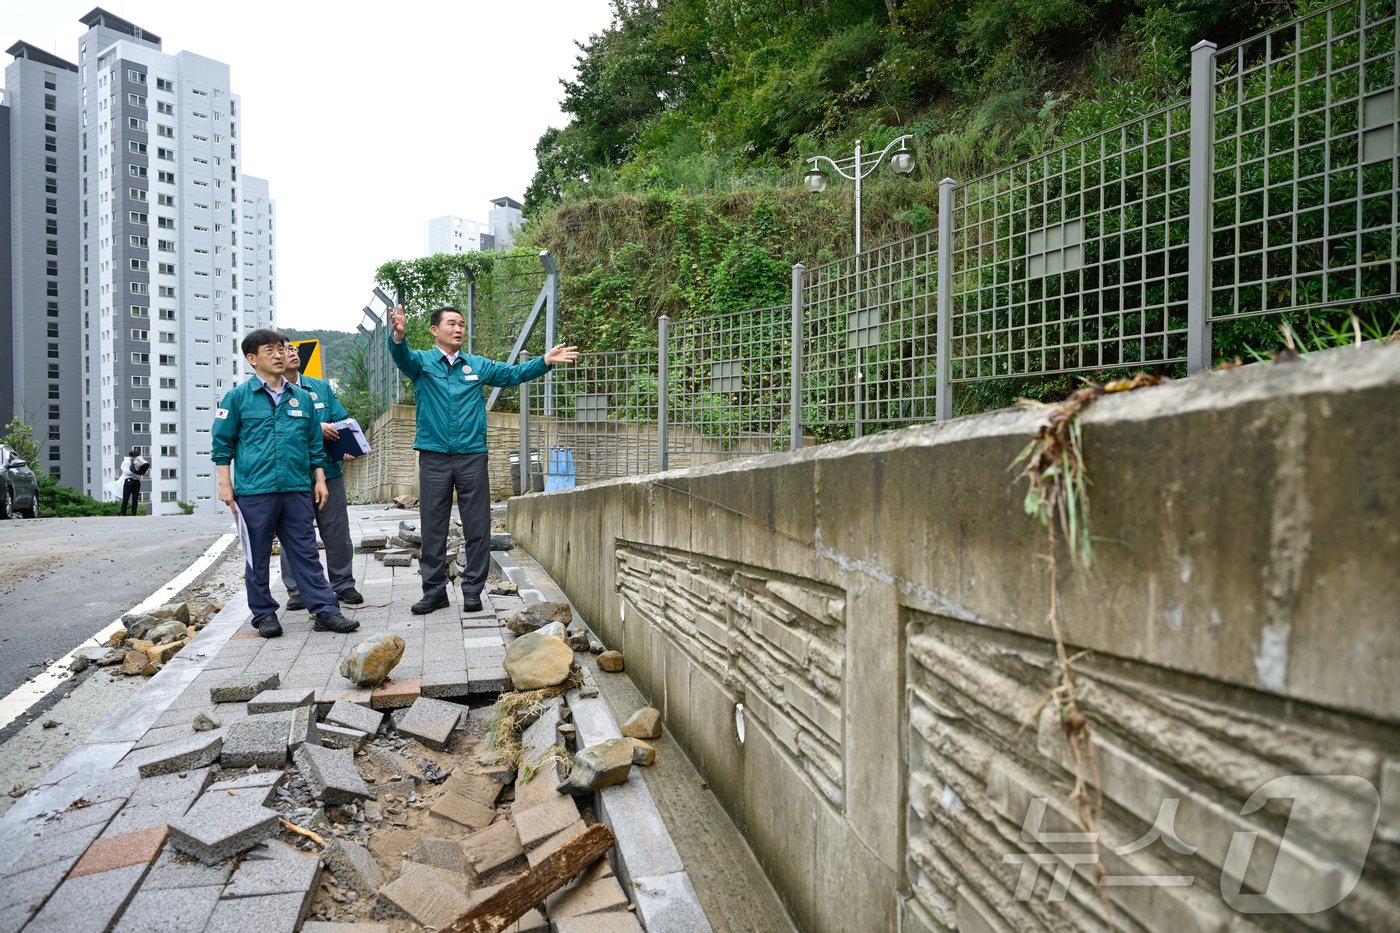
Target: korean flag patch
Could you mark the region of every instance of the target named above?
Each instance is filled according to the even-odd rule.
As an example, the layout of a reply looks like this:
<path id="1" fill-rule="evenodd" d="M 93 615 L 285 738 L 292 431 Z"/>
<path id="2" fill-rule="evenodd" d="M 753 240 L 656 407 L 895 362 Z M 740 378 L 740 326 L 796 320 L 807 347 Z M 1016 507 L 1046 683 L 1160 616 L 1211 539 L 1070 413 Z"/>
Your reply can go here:
<path id="1" fill-rule="evenodd" d="M 229 413 L 227 409 L 221 408 L 217 408 L 215 414 L 215 418 L 221 420 L 227 419 Z"/>

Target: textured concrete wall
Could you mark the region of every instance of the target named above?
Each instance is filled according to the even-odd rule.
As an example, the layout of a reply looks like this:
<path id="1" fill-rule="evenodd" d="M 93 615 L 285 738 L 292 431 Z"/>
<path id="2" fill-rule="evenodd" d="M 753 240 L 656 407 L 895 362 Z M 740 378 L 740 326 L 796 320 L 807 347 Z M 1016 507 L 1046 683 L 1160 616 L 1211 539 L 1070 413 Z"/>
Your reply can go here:
<path id="1" fill-rule="evenodd" d="M 1290 365 L 1252 367 L 1101 400 L 1085 415 L 1084 436 L 1098 558 L 1096 569 L 1062 576 L 1060 610 L 1085 712 L 1095 724 L 1104 803 L 1097 846 L 1042 835 L 1072 832 L 1074 766 L 1048 696 L 1059 680 L 1049 629 L 1045 533 L 1025 515 L 1008 467 L 1034 428 L 1033 412 L 1002 412 L 786 454 L 511 500 L 510 529 L 555 577 L 606 642 L 625 651 L 629 671 L 739 825 L 803 930 L 1103 930 L 1106 898 L 1118 930 L 1400 930 L 1400 571 L 1400 345 L 1342 351 Z M 1246 806 L 1256 789 L 1278 777 L 1313 774 L 1350 776 L 1273 796 L 1283 798 Z M 1365 873 L 1336 908 L 1307 915 L 1350 888 L 1362 854 Z M 1092 861 L 1112 879 L 1155 877 L 1092 887 Z M 1156 824 L 1176 834 L 1132 849 Z M 1264 901 L 1234 898 L 1236 874 Z M 1070 885 L 1061 898 L 1051 889 L 1056 865 Z"/>

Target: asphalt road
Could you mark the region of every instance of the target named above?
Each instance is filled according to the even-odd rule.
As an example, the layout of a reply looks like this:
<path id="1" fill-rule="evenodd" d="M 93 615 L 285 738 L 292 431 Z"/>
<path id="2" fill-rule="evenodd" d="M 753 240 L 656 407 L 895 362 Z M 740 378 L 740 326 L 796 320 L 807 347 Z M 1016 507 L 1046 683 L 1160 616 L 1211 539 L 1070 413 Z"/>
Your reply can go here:
<path id="1" fill-rule="evenodd" d="M 0 696 L 6 695 L 151 594 L 190 565 L 224 533 L 235 530 L 228 517 L 190 515 L 141 517 L 17 519 L 0 522 Z"/>

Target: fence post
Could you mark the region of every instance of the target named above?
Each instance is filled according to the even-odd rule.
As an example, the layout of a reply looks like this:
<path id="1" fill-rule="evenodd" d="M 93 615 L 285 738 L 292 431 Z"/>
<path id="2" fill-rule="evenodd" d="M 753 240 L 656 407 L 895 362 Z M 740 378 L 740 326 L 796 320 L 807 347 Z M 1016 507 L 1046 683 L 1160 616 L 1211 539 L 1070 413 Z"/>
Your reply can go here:
<path id="1" fill-rule="evenodd" d="M 790 451 L 803 447 L 802 416 L 803 361 L 803 335 L 805 266 L 799 262 L 792 267 L 791 310 L 791 341 L 790 426 Z"/>
<path id="2" fill-rule="evenodd" d="M 1190 170 L 1188 227 L 1187 366 L 1188 374 L 1208 370 L 1212 362 L 1212 340 L 1210 314 L 1211 292 L 1213 177 L 1214 170 L 1213 143 L 1215 92 L 1214 43 L 1202 40 L 1192 48 L 1191 75 L 1189 158 Z"/>
<path id="3" fill-rule="evenodd" d="M 529 382 L 521 382 L 519 386 L 519 432 L 520 436 L 519 453 L 519 470 L 521 494 L 532 492 L 532 477 L 530 469 L 530 456 L 531 452 L 529 410 Z M 523 350 L 519 357 L 521 363 L 528 361 L 530 355 Z"/>
<path id="4" fill-rule="evenodd" d="M 545 288 L 547 293 L 545 323 L 545 342 L 546 352 L 555 345 L 556 333 L 559 269 L 549 250 L 542 250 L 538 256 L 546 274 Z M 544 415 L 551 418 L 554 414 L 554 402 L 552 373 L 547 373 L 544 379 Z"/>
<path id="5" fill-rule="evenodd" d="M 468 279 L 467 322 L 467 353 L 475 356 L 476 304 L 476 285 L 474 277 Z"/>
<path id="6" fill-rule="evenodd" d="M 953 411 L 950 353 L 952 324 L 953 234 L 954 203 L 956 184 L 953 179 L 946 177 L 940 181 L 939 190 L 938 261 L 936 315 L 935 384 L 935 419 L 939 421 L 951 420 Z"/>
<path id="7" fill-rule="evenodd" d="M 669 340 L 670 318 L 663 314 L 658 321 L 658 400 L 657 409 L 658 467 L 659 471 L 666 471 L 668 467 L 669 371 Z"/>

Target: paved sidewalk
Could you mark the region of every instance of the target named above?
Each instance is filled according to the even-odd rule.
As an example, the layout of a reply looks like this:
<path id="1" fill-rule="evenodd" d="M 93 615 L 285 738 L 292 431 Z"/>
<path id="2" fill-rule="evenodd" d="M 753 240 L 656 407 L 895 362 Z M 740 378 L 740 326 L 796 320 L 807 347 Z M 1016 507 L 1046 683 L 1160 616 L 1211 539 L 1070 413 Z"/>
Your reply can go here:
<path id="1" fill-rule="evenodd" d="M 0 819 L 0 932 L 135 930 L 293 930 L 304 917 L 320 872 L 319 861 L 273 839 L 250 851 L 234 872 L 231 860 L 210 867 L 173 853 L 171 825 L 196 833 L 213 828 L 232 835 L 236 827 L 218 826 L 219 807 L 246 790 L 213 787 L 215 762 L 235 723 L 257 717 L 243 702 L 211 703 L 210 689 L 240 675 L 277 673 L 281 690 L 312 691 L 320 712 L 339 699 L 376 709 L 406 706 L 419 696 L 456 698 L 500 692 L 506 682 L 502 664 L 507 636 L 495 615 L 520 603 L 516 597 L 489 599 L 483 611 L 467 615 L 460 613 L 460 588 L 449 586 L 453 607 L 419 618 L 408 609 L 422 594 L 417 566 L 386 567 L 369 554 L 357 554 L 355 571 L 366 605 L 343 608 L 361 627 L 347 636 L 314 631 L 306 613 L 283 614 L 284 637 L 265 641 L 252 629 L 245 599 L 232 600 L 159 674 Z M 398 633 L 407 645 L 392 680 L 375 691 L 354 689 L 338 672 L 342 655 L 366 636 L 381 632 Z M 417 513 L 366 505 L 351 508 L 352 535 L 358 543 L 366 535 L 395 535 L 400 521 L 416 521 Z M 191 723 L 199 711 L 215 711 L 222 728 L 195 733 Z"/>

